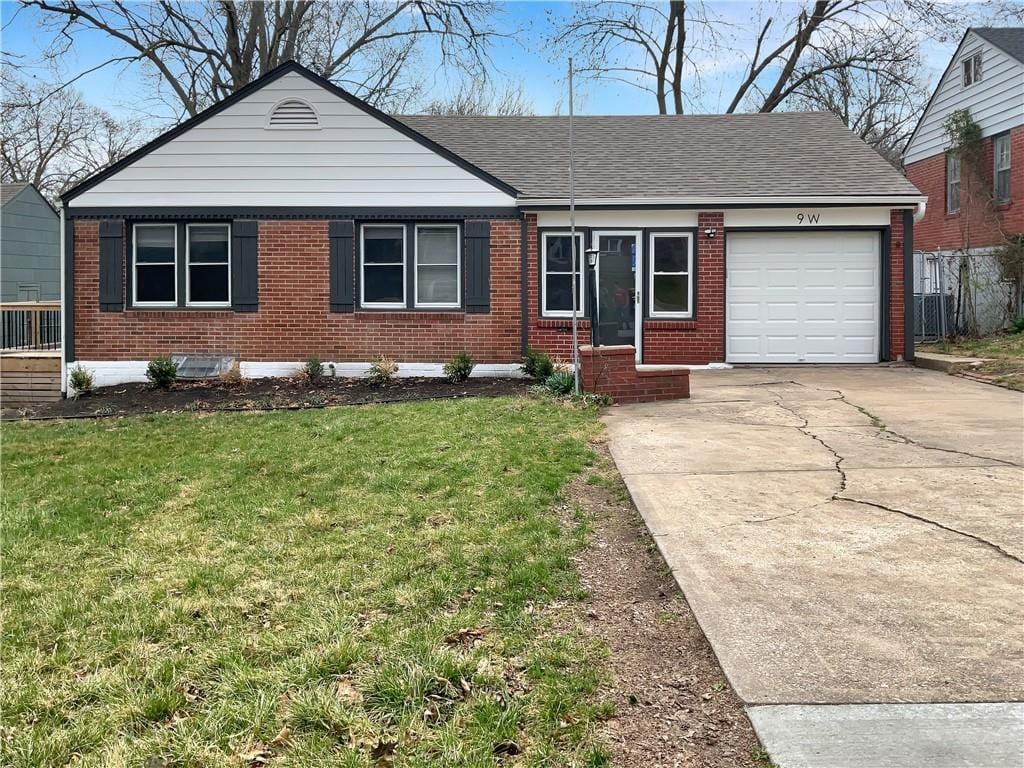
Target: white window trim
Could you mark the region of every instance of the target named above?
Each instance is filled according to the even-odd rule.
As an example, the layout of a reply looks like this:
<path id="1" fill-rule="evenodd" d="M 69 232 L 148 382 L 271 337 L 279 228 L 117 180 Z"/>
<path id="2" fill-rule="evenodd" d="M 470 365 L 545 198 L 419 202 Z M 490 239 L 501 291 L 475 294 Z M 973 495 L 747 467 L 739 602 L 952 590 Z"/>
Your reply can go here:
<path id="1" fill-rule="evenodd" d="M 982 55 L 982 51 L 975 51 L 961 60 L 961 80 L 963 89 L 969 87 L 983 80 L 984 74 Z M 969 70 L 969 80 L 967 74 Z"/>
<path id="2" fill-rule="evenodd" d="M 649 243 L 650 265 L 648 280 L 649 310 L 649 316 L 653 319 L 693 319 L 693 292 L 694 288 L 693 273 L 693 258 L 694 238 L 691 232 L 654 231 L 650 233 Z M 687 312 L 667 312 L 654 310 L 654 281 L 655 275 L 683 275 L 687 275 Z M 685 271 L 673 272 L 655 272 L 655 239 L 665 237 L 685 238 L 687 242 L 687 262 Z"/>
<path id="3" fill-rule="evenodd" d="M 462 295 L 462 246 L 461 227 L 457 224 L 433 224 L 426 223 L 414 225 L 414 262 L 413 266 L 414 284 L 414 307 L 419 308 L 442 309 L 456 309 L 461 307 Z M 418 235 L 420 228 L 455 229 L 456 241 L 456 260 L 454 265 L 456 269 L 456 299 L 454 303 L 444 302 L 419 302 L 418 285 Z M 434 266 L 453 266 L 448 264 Z"/>
<path id="4" fill-rule="evenodd" d="M 947 154 L 946 159 L 945 190 L 946 214 L 952 214 L 959 213 L 961 205 L 960 195 L 961 189 L 960 187 L 962 174 L 962 170 L 959 158 L 951 154 Z M 955 161 L 957 170 L 957 175 L 955 181 L 957 188 L 957 198 L 955 207 L 951 207 L 951 198 L 950 191 L 953 181 L 950 176 L 950 169 L 953 163 L 950 161 Z"/>
<path id="5" fill-rule="evenodd" d="M 374 309 L 407 309 L 407 230 L 405 224 L 395 223 L 376 223 L 360 225 L 359 271 L 360 307 Z M 367 229 L 392 229 L 400 228 L 402 232 L 401 240 L 402 244 L 402 302 L 365 302 L 365 264 L 364 259 L 365 247 L 365 233 Z"/>
<path id="6" fill-rule="evenodd" d="M 186 292 L 186 306 L 200 308 L 222 308 L 231 306 L 232 260 L 231 243 L 232 239 L 231 232 L 231 225 L 227 223 L 214 223 L 195 222 L 186 224 L 185 242 L 186 248 L 185 280 Z M 191 290 L 190 271 L 193 265 L 190 259 L 190 239 L 189 232 L 193 226 L 214 227 L 221 227 L 227 231 L 227 300 L 223 302 L 192 302 L 190 295 Z M 194 266 L 220 266 L 222 262 L 197 262 Z"/>
<path id="7" fill-rule="evenodd" d="M 171 223 L 148 223 L 144 224 L 133 224 L 132 249 L 132 306 L 144 308 L 170 308 L 177 307 L 178 303 L 178 225 Z M 146 228 L 169 228 L 173 229 L 174 257 L 173 265 L 174 273 L 174 299 L 169 302 L 137 301 L 137 270 L 138 266 L 137 259 L 138 230 Z M 143 263 L 143 267 L 148 266 Z"/>
<path id="8" fill-rule="evenodd" d="M 1010 200 L 1010 189 L 1007 190 L 1007 196 L 1003 198 L 998 197 L 998 175 L 1003 172 L 1010 174 L 1012 167 L 1011 143 L 1009 133 L 1005 133 L 994 137 L 993 143 L 994 168 L 993 185 L 993 190 L 996 194 L 997 202 L 1002 203 L 1006 202 Z M 1006 148 L 1006 163 L 1005 167 L 1000 167 L 1000 154 L 998 147 L 1000 143 L 1004 143 Z"/>
<path id="9" fill-rule="evenodd" d="M 572 310 L 547 310 L 547 289 L 546 278 L 548 273 L 547 266 L 547 243 L 549 237 L 569 237 L 572 233 L 568 230 L 552 230 L 541 233 L 541 279 L 539 289 L 541 305 L 541 316 L 549 318 L 572 318 Z M 582 231 L 577 230 L 575 234 L 578 241 L 576 256 L 579 264 L 578 279 L 577 316 L 582 318 L 584 314 L 585 281 L 584 256 L 585 243 Z M 571 272 L 555 272 L 554 274 L 571 274 Z"/>

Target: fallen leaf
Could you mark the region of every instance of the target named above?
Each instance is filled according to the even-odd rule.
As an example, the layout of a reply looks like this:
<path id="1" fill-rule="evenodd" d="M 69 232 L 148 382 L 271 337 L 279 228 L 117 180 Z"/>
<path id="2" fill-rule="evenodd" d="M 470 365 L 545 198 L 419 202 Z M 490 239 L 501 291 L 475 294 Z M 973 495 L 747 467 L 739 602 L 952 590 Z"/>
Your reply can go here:
<path id="1" fill-rule="evenodd" d="M 335 687 L 335 692 L 339 699 L 351 704 L 356 704 L 362 701 L 362 694 L 353 686 L 351 682 L 345 679 L 339 679 Z"/>
<path id="2" fill-rule="evenodd" d="M 394 761 L 394 754 L 397 747 L 397 742 L 391 741 L 386 741 L 382 739 L 370 750 L 370 758 L 375 761 L 378 766 L 386 766 L 391 765 Z"/>
<path id="3" fill-rule="evenodd" d="M 494 746 L 493 751 L 494 754 L 500 756 L 514 756 L 521 753 L 521 749 L 517 743 L 513 741 L 505 741 L 499 743 Z"/>
<path id="4" fill-rule="evenodd" d="M 275 737 L 270 742 L 271 746 L 275 748 L 280 748 L 286 746 L 290 741 L 292 732 L 289 726 L 284 725 Z"/>

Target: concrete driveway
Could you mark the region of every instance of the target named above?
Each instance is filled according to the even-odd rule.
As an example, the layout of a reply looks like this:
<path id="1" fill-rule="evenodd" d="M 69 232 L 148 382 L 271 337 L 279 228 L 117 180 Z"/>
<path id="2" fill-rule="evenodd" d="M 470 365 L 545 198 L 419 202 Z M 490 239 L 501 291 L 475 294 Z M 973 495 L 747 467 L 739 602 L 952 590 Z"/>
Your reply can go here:
<path id="1" fill-rule="evenodd" d="M 693 372 L 692 400 L 611 408 L 606 417 L 612 453 L 636 503 L 771 755 L 781 766 L 1024 765 L 1024 689 L 1024 396 L 995 387 L 914 368 L 864 367 L 806 367 Z M 827 749 L 829 744 L 855 756 L 845 763 Z M 913 704 L 968 704 L 917 708 Z"/>

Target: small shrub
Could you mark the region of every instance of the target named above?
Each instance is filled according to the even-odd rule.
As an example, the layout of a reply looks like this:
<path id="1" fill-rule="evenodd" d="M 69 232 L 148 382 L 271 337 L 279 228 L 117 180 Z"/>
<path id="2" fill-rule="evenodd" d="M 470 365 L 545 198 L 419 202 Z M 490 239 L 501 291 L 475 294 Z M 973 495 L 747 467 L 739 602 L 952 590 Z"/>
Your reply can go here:
<path id="1" fill-rule="evenodd" d="M 380 355 L 372 361 L 367 377 L 370 383 L 374 385 L 381 386 L 387 385 L 393 381 L 398 374 L 399 366 L 397 362 L 387 357 Z"/>
<path id="2" fill-rule="evenodd" d="M 318 356 L 314 355 L 307 358 L 303 368 L 303 375 L 307 383 L 314 384 L 322 377 L 324 369 L 324 365 Z"/>
<path id="3" fill-rule="evenodd" d="M 69 372 L 69 383 L 74 391 L 73 396 L 76 400 L 79 395 L 87 394 L 93 390 L 94 386 L 93 373 L 79 364 Z"/>
<path id="4" fill-rule="evenodd" d="M 555 371 L 555 366 L 549 354 L 530 348 L 527 352 L 523 359 L 523 363 L 521 369 L 526 376 L 537 381 L 545 382 Z"/>
<path id="5" fill-rule="evenodd" d="M 1011 325 L 1009 330 L 1011 334 L 1019 334 L 1024 333 L 1024 316 L 1017 318 Z"/>
<path id="6" fill-rule="evenodd" d="M 475 366 L 475 362 L 472 356 L 466 351 L 462 351 L 454 356 L 449 362 L 444 365 L 444 373 L 449 380 L 454 383 L 459 383 L 467 380 Z"/>
<path id="7" fill-rule="evenodd" d="M 544 381 L 545 388 L 553 394 L 560 396 L 570 395 L 573 392 L 575 384 L 575 378 L 572 372 L 565 370 L 557 370 L 547 377 Z"/>
<path id="8" fill-rule="evenodd" d="M 177 373 L 178 365 L 168 356 L 161 356 L 149 362 L 146 372 L 147 379 L 156 386 L 161 388 L 168 389 L 173 384 L 177 377 Z"/>

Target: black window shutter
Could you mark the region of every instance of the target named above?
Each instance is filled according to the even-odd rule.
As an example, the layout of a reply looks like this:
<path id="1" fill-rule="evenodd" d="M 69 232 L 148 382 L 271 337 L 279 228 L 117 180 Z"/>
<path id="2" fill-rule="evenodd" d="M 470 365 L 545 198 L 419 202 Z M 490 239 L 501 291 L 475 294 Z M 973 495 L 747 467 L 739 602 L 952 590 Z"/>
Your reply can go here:
<path id="1" fill-rule="evenodd" d="M 354 312 L 354 222 L 350 220 L 335 220 L 329 222 L 329 262 L 330 312 Z"/>
<path id="2" fill-rule="evenodd" d="M 231 281 L 232 309 L 237 312 L 258 312 L 258 222 L 254 220 L 235 220 L 232 225 L 232 248 Z"/>
<path id="3" fill-rule="evenodd" d="M 465 225 L 465 308 L 467 313 L 488 313 L 490 309 L 490 220 L 466 220 Z"/>
<path id="4" fill-rule="evenodd" d="M 124 220 L 101 220 L 99 227 L 99 298 L 101 311 L 123 311 L 124 307 L 123 289 L 124 273 L 123 267 L 124 255 Z"/>

